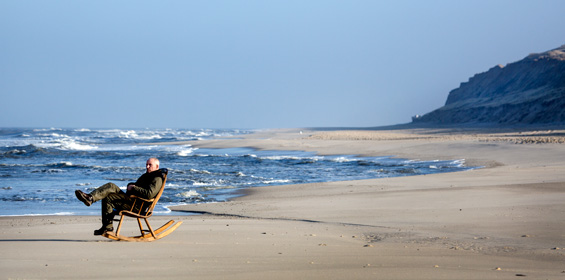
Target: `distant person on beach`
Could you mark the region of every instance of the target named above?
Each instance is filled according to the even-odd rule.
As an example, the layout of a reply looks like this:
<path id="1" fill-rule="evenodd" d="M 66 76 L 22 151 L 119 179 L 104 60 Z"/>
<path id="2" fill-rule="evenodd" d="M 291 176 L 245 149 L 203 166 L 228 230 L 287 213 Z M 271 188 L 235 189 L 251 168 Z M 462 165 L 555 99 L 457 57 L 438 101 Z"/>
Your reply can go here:
<path id="1" fill-rule="evenodd" d="M 85 193 L 80 190 L 75 191 L 75 196 L 87 206 L 91 205 L 97 201 L 102 200 L 102 227 L 94 231 L 94 235 L 101 235 L 107 232 L 113 231 L 113 220 L 115 215 L 114 210 L 130 210 L 134 200 L 129 196 L 132 195 L 147 199 L 153 199 L 157 194 L 162 186 L 163 182 L 159 168 L 159 160 L 156 158 L 149 158 L 146 163 L 146 173 L 140 176 L 136 182 L 129 183 L 127 186 L 127 192 L 125 193 L 116 185 L 112 183 L 105 184 L 97 188 L 89 194 Z"/>

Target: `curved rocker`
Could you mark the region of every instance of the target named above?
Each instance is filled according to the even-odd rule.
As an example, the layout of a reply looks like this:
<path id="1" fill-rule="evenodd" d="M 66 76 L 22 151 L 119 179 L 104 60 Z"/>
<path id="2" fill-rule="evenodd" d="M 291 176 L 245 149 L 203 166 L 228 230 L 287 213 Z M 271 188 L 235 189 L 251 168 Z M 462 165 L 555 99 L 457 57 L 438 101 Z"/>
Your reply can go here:
<path id="1" fill-rule="evenodd" d="M 155 198 L 151 199 L 146 199 L 131 195 L 134 201 L 130 210 L 123 210 L 118 213 L 121 217 L 115 232 L 107 232 L 102 235 L 107 238 L 120 241 L 128 241 L 145 242 L 157 240 L 168 235 L 178 228 L 183 223 L 180 221 L 175 224 L 175 220 L 171 220 L 154 231 L 147 219 L 152 216 L 153 210 L 164 190 L 168 172 L 168 169 L 160 169 L 163 180 L 162 186 Z M 120 232 L 123 221 L 126 216 L 138 219 L 137 220 L 141 235 L 135 236 L 126 236 L 120 235 Z M 143 219 L 149 230 L 144 230 L 140 219 Z M 139 210 L 135 210 L 137 205 Z"/>

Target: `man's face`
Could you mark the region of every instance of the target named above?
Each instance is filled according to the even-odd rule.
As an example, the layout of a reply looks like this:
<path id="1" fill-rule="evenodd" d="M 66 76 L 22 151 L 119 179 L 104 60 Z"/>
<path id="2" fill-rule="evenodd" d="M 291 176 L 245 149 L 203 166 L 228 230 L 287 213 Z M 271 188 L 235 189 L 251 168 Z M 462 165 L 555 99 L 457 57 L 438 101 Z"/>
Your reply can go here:
<path id="1" fill-rule="evenodd" d="M 149 159 L 146 163 L 146 169 L 147 173 L 149 173 L 158 170 L 159 167 L 155 160 L 151 159 Z"/>

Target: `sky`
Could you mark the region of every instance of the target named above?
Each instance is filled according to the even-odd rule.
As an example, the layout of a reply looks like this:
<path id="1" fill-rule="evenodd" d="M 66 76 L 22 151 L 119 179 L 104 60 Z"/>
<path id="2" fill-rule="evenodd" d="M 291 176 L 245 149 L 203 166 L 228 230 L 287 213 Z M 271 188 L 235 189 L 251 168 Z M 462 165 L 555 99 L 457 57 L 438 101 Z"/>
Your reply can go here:
<path id="1" fill-rule="evenodd" d="M 0 0 L 0 127 L 131 128 L 277 128 L 300 127 L 370 127 L 410 122 L 413 115 L 426 113 L 443 106 L 449 93 L 475 74 L 487 71 L 496 65 L 516 62 L 531 53 L 545 52 L 565 44 L 565 0 L 466 0 L 316 1 L 272 0 L 268 1 L 218 0 L 192 1 L 12 1 Z"/>

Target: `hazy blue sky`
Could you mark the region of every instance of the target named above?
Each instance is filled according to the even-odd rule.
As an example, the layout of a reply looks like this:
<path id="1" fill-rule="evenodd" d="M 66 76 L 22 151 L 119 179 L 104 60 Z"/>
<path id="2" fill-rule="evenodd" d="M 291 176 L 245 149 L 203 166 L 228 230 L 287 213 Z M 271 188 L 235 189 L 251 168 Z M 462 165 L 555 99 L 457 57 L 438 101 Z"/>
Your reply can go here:
<path id="1" fill-rule="evenodd" d="M 419 1 L 235 1 L 0 1 L 0 127 L 119 127 L 122 128 L 164 127 L 185 128 L 264 128 L 330 126 L 376 126 L 409 122 L 412 115 L 426 113 L 443 105 L 449 92 L 477 73 L 484 72 L 496 65 L 518 61 L 531 53 L 543 52 L 565 44 L 565 1 L 473 0 Z"/>

